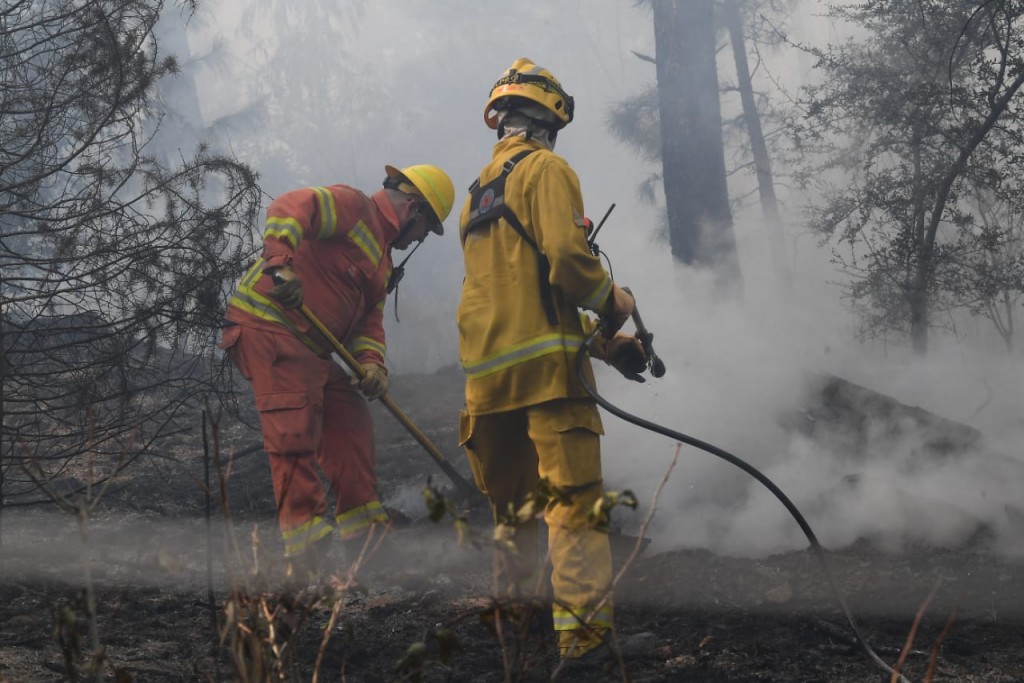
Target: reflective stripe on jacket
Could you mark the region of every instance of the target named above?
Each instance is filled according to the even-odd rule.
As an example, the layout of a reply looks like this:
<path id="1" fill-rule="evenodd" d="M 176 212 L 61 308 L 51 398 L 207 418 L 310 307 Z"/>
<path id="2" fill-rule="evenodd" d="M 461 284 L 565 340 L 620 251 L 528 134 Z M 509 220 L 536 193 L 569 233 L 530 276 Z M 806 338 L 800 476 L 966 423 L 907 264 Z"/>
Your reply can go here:
<path id="1" fill-rule="evenodd" d="M 497 142 L 492 160 L 480 173 L 481 186 L 498 176 L 505 162 L 523 150 L 538 149 L 518 163 L 507 179 L 503 199 L 548 260 L 557 322 L 551 326 L 543 308 L 538 277 L 536 252 L 503 218 L 472 231 L 464 239 L 465 276 L 457 316 L 460 340 L 460 361 L 467 376 L 466 401 L 471 415 L 506 411 L 559 398 L 588 396 L 575 375 L 575 356 L 584 339 L 578 308 L 600 311 L 607 304 L 612 281 L 587 245 L 582 200 L 578 179 L 565 160 L 535 142 L 515 137 Z M 464 230 L 470 218 L 470 201 L 466 202 L 459 223 Z M 589 360 L 583 363 L 590 383 L 594 382 Z"/>
<path id="2" fill-rule="evenodd" d="M 313 187 L 290 191 L 275 199 L 268 208 L 263 237 L 263 255 L 241 280 L 228 305 L 227 318 L 237 323 L 261 326 L 267 323 L 282 325 L 297 333 L 314 352 L 322 356 L 329 354 L 330 346 L 299 312 L 283 310 L 268 294 L 273 285 L 267 270 L 290 264 L 303 284 L 304 302 L 361 363 L 383 364 L 386 350 L 383 320 L 387 281 L 392 268 L 390 244 L 398 235 L 397 217 L 382 191 L 368 196 L 349 186 L 333 185 L 328 187 Z"/>

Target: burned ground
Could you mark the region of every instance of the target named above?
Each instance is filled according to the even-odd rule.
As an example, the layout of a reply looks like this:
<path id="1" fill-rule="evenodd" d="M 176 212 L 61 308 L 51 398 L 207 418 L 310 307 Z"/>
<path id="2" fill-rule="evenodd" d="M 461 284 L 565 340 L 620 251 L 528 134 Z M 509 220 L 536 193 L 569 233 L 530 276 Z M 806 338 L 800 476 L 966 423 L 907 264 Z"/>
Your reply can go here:
<path id="1" fill-rule="evenodd" d="M 300 592 L 290 604 L 279 588 L 270 485 L 257 431 L 233 418 L 220 417 L 218 435 L 225 460 L 226 506 L 204 493 L 205 470 L 199 417 L 195 434 L 186 435 L 118 480 L 89 527 L 100 639 L 111 665 L 138 681 L 233 680 L 229 644 L 218 639 L 214 621 L 222 623 L 232 588 L 244 585 L 242 607 L 257 605 L 261 595 L 280 617 L 290 609 L 298 624 L 283 654 L 294 680 L 335 680 L 358 681 L 459 681 L 548 680 L 558 668 L 552 641 L 540 615 L 523 627 L 493 616 L 492 565 L 487 544 L 458 543 L 452 520 L 429 521 L 421 492 L 428 479 L 444 486 L 441 471 L 387 413 L 377 406 L 381 494 L 401 523 L 386 535 L 358 574 L 359 583 L 336 593 Z M 612 667 L 556 675 L 557 680 L 862 682 L 887 680 L 856 642 L 813 552 L 803 550 L 757 559 L 723 557 L 699 550 L 643 551 L 630 561 L 635 546 L 631 537 L 615 536 L 617 567 L 626 567 L 616 591 L 618 631 L 639 643 L 624 660 L 625 674 Z M 955 549 L 918 548 L 886 553 L 866 541 L 827 553 L 827 562 L 865 637 L 889 664 L 897 661 L 919 610 L 934 589 L 902 669 L 911 681 L 925 680 L 935 646 L 934 681 L 1024 682 L 1024 563 L 987 553 L 983 527 L 971 541 Z M 64 653 L 76 651 L 72 635 L 87 636 L 81 599 L 85 576 L 74 519 L 38 509 L 10 508 L 5 512 L 0 590 L 0 679 L 14 682 L 71 680 Z M 394 397 L 463 473 L 468 472 L 457 448 L 453 409 L 461 400 L 457 373 L 396 378 Z M 488 513 L 474 508 L 467 513 L 472 539 L 487 537 Z"/>

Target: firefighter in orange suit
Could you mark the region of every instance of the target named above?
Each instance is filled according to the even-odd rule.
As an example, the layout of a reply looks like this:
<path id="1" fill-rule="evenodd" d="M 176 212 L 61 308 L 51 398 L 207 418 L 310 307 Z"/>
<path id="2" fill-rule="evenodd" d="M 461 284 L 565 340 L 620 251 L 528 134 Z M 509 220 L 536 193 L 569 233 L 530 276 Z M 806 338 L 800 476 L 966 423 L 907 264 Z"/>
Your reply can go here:
<path id="1" fill-rule="evenodd" d="M 633 297 L 614 284 L 586 242 L 590 221 L 585 218 L 578 178 L 567 162 L 552 151 L 558 131 L 573 119 L 573 102 L 551 73 L 526 59 L 518 59 L 493 87 L 484 112 L 485 123 L 499 134 L 491 162 L 484 167 L 460 216 L 460 237 L 464 249 L 465 277 L 457 315 L 461 363 L 466 376 L 466 406 L 461 416 L 461 436 L 477 486 L 490 498 L 496 518 L 518 509 L 536 493 L 543 477 L 572 501 L 551 503 L 544 510 L 552 568 L 553 614 L 561 656 L 575 659 L 602 645 L 612 625 L 613 607 L 609 593 L 612 574 L 609 538 L 588 523 L 588 513 L 604 493 L 599 441 L 603 429 L 597 407 L 578 380 L 574 364 L 589 319 L 579 309 L 595 312 L 615 332 L 633 312 Z M 517 568 L 510 569 L 512 585 L 527 591 L 539 584 L 538 521 L 516 525 Z M 643 349 L 635 338 L 618 334 L 591 349 L 624 373 L 643 367 Z M 583 366 L 588 382 L 594 383 L 589 360 Z"/>
<path id="2" fill-rule="evenodd" d="M 366 400 L 383 395 L 388 385 L 383 314 L 392 268 L 392 249 L 404 249 L 423 240 L 429 231 L 441 235 L 455 196 L 450 178 L 436 166 L 416 165 L 401 170 L 387 165 L 384 187 L 370 196 L 343 184 L 299 189 L 285 193 L 270 203 L 264 228 L 262 257 L 249 270 L 230 299 L 220 345 L 252 386 L 270 466 L 286 557 L 317 559 L 333 534 L 347 541 L 360 538 L 372 524 L 388 521 L 376 490 L 373 424 Z M 357 384 L 330 357 L 329 344 L 296 309 L 304 303 L 361 364 L 366 376 Z M 328 513 L 327 496 L 318 478 L 317 465 L 326 476 L 336 503 L 332 515 Z"/>

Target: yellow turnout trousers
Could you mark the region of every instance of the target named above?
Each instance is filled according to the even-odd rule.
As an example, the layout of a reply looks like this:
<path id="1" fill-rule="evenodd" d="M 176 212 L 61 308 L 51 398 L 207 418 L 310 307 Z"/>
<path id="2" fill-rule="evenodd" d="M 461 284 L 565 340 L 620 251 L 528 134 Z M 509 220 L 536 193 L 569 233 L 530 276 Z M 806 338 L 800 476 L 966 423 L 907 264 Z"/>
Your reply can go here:
<path id="1" fill-rule="evenodd" d="M 518 511 L 536 491 L 541 477 L 570 495 L 570 502 L 552 501 L 543 512 L 548 529 L 548 547 L 552 568 L 554 630 L 572 632 L 584 628 L 611 628 L 613 611 L 610 590 L 612 575 L 610 545 L 607 535 L 588 524 L 588 514 L 603 493 L 599 438 L 603 431 L 597 407 L 591 400 L 559 399 L 506 412 L 479 415 L 461 414 L 461 436 L 476 484 L 490 500 L 496 521 L 510 511 Z M 519 554 L 509 569 L 512 585 L 529 592 L 536 589 L 525 581 L 535 580 L 539 572 L 539 522 L 533 518 L 516 526 L 515 541 Z M 560 632 L 560 637 L 574 634 Z"/>

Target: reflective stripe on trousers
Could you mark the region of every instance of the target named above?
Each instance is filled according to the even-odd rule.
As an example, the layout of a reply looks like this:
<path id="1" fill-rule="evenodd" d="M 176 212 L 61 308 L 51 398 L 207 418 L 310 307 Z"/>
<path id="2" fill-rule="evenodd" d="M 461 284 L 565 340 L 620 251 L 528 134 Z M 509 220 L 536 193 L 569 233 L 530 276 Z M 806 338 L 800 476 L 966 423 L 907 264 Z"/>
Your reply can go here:
<path id="1" fill-rule="evenodd" d="M 333 531 L 327 509 L 327 494 L 320 482 L 318 468 L 326 476 L 335 499 L 334 518 L 338 534 L 347 538 L 358 534 L 371 524 L 387 520 L 376 491 L 373 421 L 366 401 L 351 384 L 350 379 L 334 362 L 319 357 L 287 332 L 278 333 L 237 325 L 226 329 L 222 347 L 253 387 L 272 475 L 279 523 L 288 553 L 297 553 Z"/>

